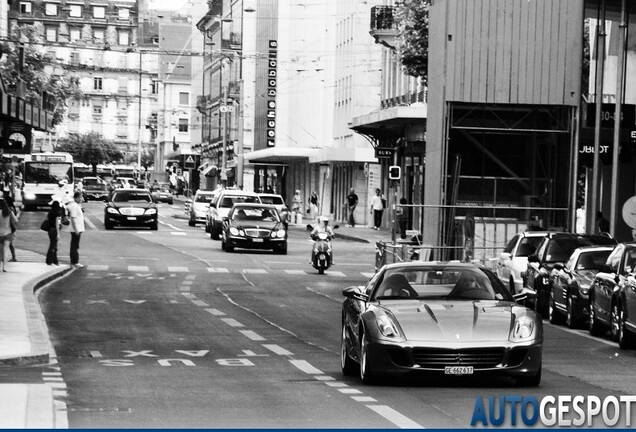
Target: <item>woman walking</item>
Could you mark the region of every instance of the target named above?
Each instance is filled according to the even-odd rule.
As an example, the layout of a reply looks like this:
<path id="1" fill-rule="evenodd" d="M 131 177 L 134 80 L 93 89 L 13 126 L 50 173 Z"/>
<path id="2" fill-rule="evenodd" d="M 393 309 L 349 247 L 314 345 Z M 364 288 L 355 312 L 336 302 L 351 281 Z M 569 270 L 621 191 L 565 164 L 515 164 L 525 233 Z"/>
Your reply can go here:
<path id="1" fill-rule="evenodd" d="M 6 265 L 8 252 L 7 249 L 13 235 L 13 227 L 17 227 L 18 221 L 16 217 L 10 209 L 9 206 L 5 200 L 0 198 L 0 267 L 4 273 L 6 270 Z"/>
<path id="2" fill-rule="evenodd" d="M 51 208 L 47 215 L 48 227 L 49 246 L 46 257 L 46 265 L 59 265 L 57 254 L 60 224 L 61 224 L 62 209 L 58 201 L 54 201 L 51 206 Z"/>

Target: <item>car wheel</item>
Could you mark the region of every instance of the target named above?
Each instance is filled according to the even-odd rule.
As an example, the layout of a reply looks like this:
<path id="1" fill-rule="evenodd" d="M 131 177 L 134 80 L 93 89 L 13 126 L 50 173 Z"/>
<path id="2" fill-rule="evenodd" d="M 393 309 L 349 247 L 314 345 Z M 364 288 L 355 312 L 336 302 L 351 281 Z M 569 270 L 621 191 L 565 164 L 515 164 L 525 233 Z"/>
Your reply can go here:
<path id="1" fill-rule="evenodd" d="M 324 274 L 324 270 L 323 268 L 319 268 L 318 271 L 319 274 L 322 275 Z"/>
<path id="2" fill-rule="evenodd" d="M 375 378 L 369 368 L 369 364 L 368 343 L 366 333 L 363 333 L 362 337 L 360 353 L 360 368 L 359 372 L 362 383 L 366 385 L 375 383 Z"/>
<path id="3" fill-rule="evenodd" d="M 548 305 L 549 301 L 549 300 L 544 298 L 547 296 L 542 295 L 542 294 L 539 290 L 536 297 L 534 301 L 534 310 L 543 318 L 544 318 L 548 315 L 549 309 Z"/>
<path id="4" fill-rule="evenodd" d="M 620 327 L 619 319 L 621 308 L 618 302 L 614 302 L 611 307 L 610 326 L 610 330 L 611 336 L 613 340 L 618 340 L 619 332 L 619 325 Z"/>
<path id="5" fill-rule="evenodd" d="M 206 221 L 205 227 L 205 231 L 206 233 L 210 233 L 210 227 L 208 223 Z"/>
<path id="6" fill-rule="evenodd" d="M 222 239 L 221 244 L 221 248 L 224 252 L 226 249 L 226 244 L 224 239 Z"/>
<path id="7" fill-rule="evenodd" d="M 104 222 L 104 226 L 106 230 L 112 230 L 113 228 L 113 224 L 110 222 L 106 220 Z"/>
<path id="8" fill-rule="evenodd" d="M 158 230 L 158 223 L 156 220 L 150 227 L 150 229 L 154 231 Z"/>
<path id="9" fill-rule="evenodd" d="M 634 345 L 633 342 L 633 336 L 630 331 L 626 327 L 626 320 L 624 308 L 619 306 L 618 311 L 618 344 L 620 348 L 624 350 L 630 348 Z"/>
<path id="10" fill-rule="evenodd" d="M 591 335 L 596 336 L 600 336 L 603 331 L 603 326 L 597 321 L 596 314 L 593 300 L 594 299 L 590 298 L 589 313 L 588 330 Z"/>
<path id="11" fill-rule="evenodd" d="M 515 378 L 517 385 L 525 387 L 537 387 L 540 385 L 542 373 L 542 368 L 540 367 L 538 371 L 535 375 L 523 376 Z"/>
<path id="12" fill-rule="evenodd" d="M 287 244 L 285 243 L 284 245 L 277 248 L 276 251 L 279 254 L 286 255 L 287 253 Z"/>
<path id="13" fill-rule="evenodd" d="M 561 318 L 560 313 L 556 308 L 554 298 L 552 291 L 551 290 L 549 298 L 548 311 L 548 318 L 550 323 L 553 324 L 558 324 L 561 322 Z"/>
<path id="14" fill-rule="evenodd" d="M 170 205 L 173 205 L 173 200 L 169 200 L 167 203 Z"/>
<path id="15" fill-rule="evenodd" d="M 191 217 L 188 222 L 188 225 L 192 227 L 194 227 L 196 224 L 195 219 L 194 221 Z"/>
<path id="16" fill-rule="evenodd" d="M 515 293 L 516 295 L 515 288 L 514 280 L 511 276 L 509 282 L 510 293 L 514 295 Z"/>
<path id="17" fill-rule="evenodd" d="M 341 365 L 342 373 L 346 376 L 355 376 L 359 371 L 359 366 L 353 361 L 349 355 L 349 347 L 347 343 L 346 331 L 346 327 L 343 321 L 342 329 L 341 342 Z"/>
<path id="18" fill-rule="evenodd" d="M 574 313 L 574 309 L 572 297 L 569 294 L 566 299 L 566 315 L 565 324 L 566 324 L 568 328 L 573 329 L 577 327 L 578 327 L 578 320 L 575 318 Z"/>

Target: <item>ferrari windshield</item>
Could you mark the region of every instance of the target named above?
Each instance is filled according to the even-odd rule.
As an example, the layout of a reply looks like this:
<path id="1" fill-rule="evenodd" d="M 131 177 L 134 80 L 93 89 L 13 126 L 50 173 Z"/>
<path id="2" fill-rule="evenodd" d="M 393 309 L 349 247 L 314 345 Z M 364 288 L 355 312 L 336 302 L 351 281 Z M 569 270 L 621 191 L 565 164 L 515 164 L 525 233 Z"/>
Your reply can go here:
<path id="1" fill-rule="evenodd" d="M 391 268 L 387 269 L 376 285 L 371 296 L 371 300 L 404 299 L 429 300 L 497 300 L 514 301 L 511 295 L 492 272 L 477 267 L 457 266 L 410 266 Z"/>

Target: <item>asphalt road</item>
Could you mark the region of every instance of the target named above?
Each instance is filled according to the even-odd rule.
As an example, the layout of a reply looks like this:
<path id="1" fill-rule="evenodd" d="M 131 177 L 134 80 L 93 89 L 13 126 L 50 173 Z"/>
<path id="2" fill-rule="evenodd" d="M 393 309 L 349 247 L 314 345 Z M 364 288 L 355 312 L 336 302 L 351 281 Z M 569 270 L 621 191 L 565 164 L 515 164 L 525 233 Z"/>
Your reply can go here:
<path id="1" fill-rule="evenodd" d="M 42 292 L 40 299 L 67 390 L 66 399 L 70 428 L 334 428 L 469 427 L 477 397 L 509 395 L 588 395 L 631 394 L 636 387 L 636 376 L 632 373 L 636 358 L 636 351 L 621 352 L 612 340 L 591 337 L 583 330 L 572 331 L 545 323 L 543 384 L 537 389 L 516 388 L 513 381 L 504 378 L 454 379 L 409 378 L 387 382 L 377 386 L 363 386 L 358 379 L 342 376 L 339 363 L 341 290 L 347 285 L 364 285 L 373 272 L 374 245 L 342 241 L 335 242 L 337 265 L 321 276 L 308 263 L 311 243 L 303 231 L 291 230 L 288 255 L 243 251 L 228 254 L 199 227 L 189 227 L 186 221 L 171 217 L 173 213 L 182 213 L 182 207 L 162 204 L 159 231 L 132 228 L 104 231 L 102 221 L 103 203 L 86 203 L 87 232 L 83 235 L 80 252 L 83 267 Z M 45 234 L 37 229 L 44 212 L 30 212 L 23 214 L 17 246 L 45 253 Z M 0 383 L 22 374 L 35 377 L 47 369 L 22 368 L 12 374 L 0 374 Z M 63 235 L 59 256 L 67 259 L 69 235 Z"/>

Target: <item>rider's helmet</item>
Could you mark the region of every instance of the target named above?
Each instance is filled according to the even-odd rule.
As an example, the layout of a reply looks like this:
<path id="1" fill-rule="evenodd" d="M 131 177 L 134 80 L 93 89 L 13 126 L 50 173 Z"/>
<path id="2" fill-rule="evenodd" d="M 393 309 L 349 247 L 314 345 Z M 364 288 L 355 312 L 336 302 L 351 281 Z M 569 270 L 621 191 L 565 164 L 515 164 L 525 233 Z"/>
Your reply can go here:
<path id="1" fill-rule="evenodd" d="M 320 216 L 318 219 L 320 224 L 324 226 L 325 227 L 327 227 L 329 222 L 329 218 L 325 216 Z"/>

